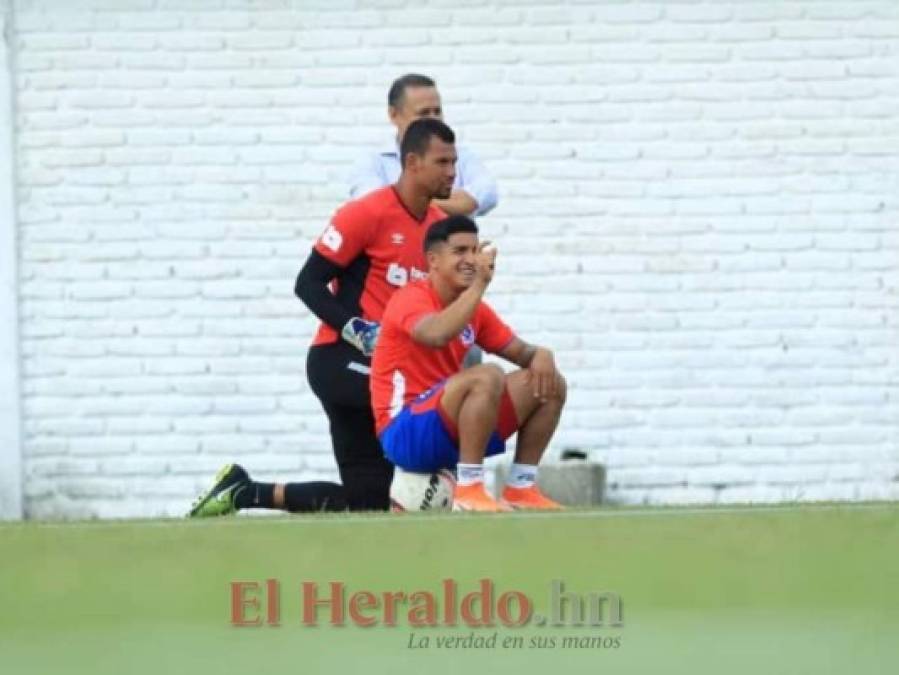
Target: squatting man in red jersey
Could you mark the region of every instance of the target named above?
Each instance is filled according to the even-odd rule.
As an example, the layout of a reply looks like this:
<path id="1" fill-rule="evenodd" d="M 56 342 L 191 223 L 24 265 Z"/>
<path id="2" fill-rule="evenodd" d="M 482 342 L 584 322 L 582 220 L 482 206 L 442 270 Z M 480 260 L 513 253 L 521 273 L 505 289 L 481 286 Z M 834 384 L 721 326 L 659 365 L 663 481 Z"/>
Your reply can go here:
<path id="1" fill-rule="evenodd" d="M 431 224 L 423 241 L 430 278 L 410 283 L 390 297 L 382 317 L 380 336 L 374 350 L 370 385 L 377 432 L 386 455 L 395 466 L 408 471 L 427 473 L 447 468 L 458 470 L 453 509 L 477 511 L 506 511 L 512 508 L 557 509 L 562 507 L 542 494 L 535 484 L 537 466 L 559 422 L 567 387 L 550 350 L 521 341 L 482 299 L 493 277 L 497 250 L 479 242 L 477 225 L 467 217 L 458 214 Z M 504 453 L 506 440 L 518 431 L 514 463 L 499 501 L 485 491 L 483 457 Z M 521 367 L 509 375 L 497 366 L 485 364 L 462 370 L 464 355 L 475 344 Z"/>

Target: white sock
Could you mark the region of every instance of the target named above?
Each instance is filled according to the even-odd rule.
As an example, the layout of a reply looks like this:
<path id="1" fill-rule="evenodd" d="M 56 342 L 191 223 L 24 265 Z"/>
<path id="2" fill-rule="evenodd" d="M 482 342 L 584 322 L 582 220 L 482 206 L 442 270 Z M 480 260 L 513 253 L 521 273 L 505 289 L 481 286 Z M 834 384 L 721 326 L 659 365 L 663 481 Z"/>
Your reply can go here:
<path id="1" fill-rule="evenodd" d="M 483 464 L 471 464 L 459 463 L 457 466 L 457 485 L 462 486 L 468 486 L 479 482 L 483 482 L 484 478 L 484 471 Z"/>
<path id="2" fill-rule="evenodd" d="M 536 480 L 537 472 L 537 466 L 525 464 L 513 463 L 510 468 L 506 484 L 511 487 L 518 488 L 527 488 L 533 486 Z"/>

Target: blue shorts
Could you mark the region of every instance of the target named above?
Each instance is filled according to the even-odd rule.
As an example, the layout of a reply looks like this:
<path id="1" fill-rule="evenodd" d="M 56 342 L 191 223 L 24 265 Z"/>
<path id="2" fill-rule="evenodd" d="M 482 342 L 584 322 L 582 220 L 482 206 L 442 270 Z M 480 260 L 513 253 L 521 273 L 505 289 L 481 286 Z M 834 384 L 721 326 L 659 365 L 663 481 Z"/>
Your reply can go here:
<path id="1" fill-rule="evenodd" d="M 451 420 L 446 419 L 439 405 L 444 389 L 445 382 L 440 382 L 405 406 L 382 432 L 379 438 L 386 457 L 395 465 L 410 472 L 431 473 L 443 468 L 455 469 L 459 459 L 457 434 Z M 515 432 L 517 426 L 510 400 L 505 396 L 501 407 L 499 428 L 491 434 L 484 457 L 502 454 L 505 450 L 505 440 Z M 511 409 L 512 419 L 508 417 Z"/>

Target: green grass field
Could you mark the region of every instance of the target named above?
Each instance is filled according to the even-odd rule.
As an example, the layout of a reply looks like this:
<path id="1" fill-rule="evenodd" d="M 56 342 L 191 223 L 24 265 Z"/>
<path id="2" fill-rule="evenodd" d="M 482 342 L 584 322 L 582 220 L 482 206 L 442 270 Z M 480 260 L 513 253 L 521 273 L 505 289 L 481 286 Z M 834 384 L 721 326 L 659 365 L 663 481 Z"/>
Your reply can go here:
<path id="1" fill-rule="evenodd" d="M 178 521 L 0 525 L 0 673 L 178 674 L 287 673 L 592 673 L 893 673 L 899 668 L 899 503 L 847 506 L 789 506 L 772 508 L 607 510 L 549 515 L 336 516 Z M 397 627 L 303 626 L 300 592 L 302 582 L 344 581 L 348 591 L 440 591 L 442 578 L 456 579 L 461 593 L 476 590 L 479 578 L 492 578 L 498 593 L 514 589 L 528 594 L 538 613 L 548 611 L 550 581 L 561 579 L 569 592 L 616 592 L 623 602 L 623 626 L 575 627 L 522 626 L 410 628 L 402 611 Z M 281 627 L 238 628 L 230 625 L 230 581 L 279 579 Z M 438 636 L 497 636 L 496 648 L 436 647 Z M 565 646 L 565 637 L 618 638 L 618 648 Z M 408 649 L 412 635 L 430 639 L 428 648 Z M 504 637 L 522 637 L 523 647 L 502 647 Z"/>

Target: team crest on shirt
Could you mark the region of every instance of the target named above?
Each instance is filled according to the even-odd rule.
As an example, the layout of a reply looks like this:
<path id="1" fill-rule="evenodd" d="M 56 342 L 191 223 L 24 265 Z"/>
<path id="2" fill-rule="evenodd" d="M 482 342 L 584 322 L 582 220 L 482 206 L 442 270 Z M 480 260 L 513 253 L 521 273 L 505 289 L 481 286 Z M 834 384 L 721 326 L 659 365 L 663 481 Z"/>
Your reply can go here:
<path id="1" fill-rule="evenodd" d="M 471 324 L 468 324 L 463 330 L 460 336 L 461 341 L 466 348 L 472 346 L 475 341 L 475 333 L 473 328 Z"/>

